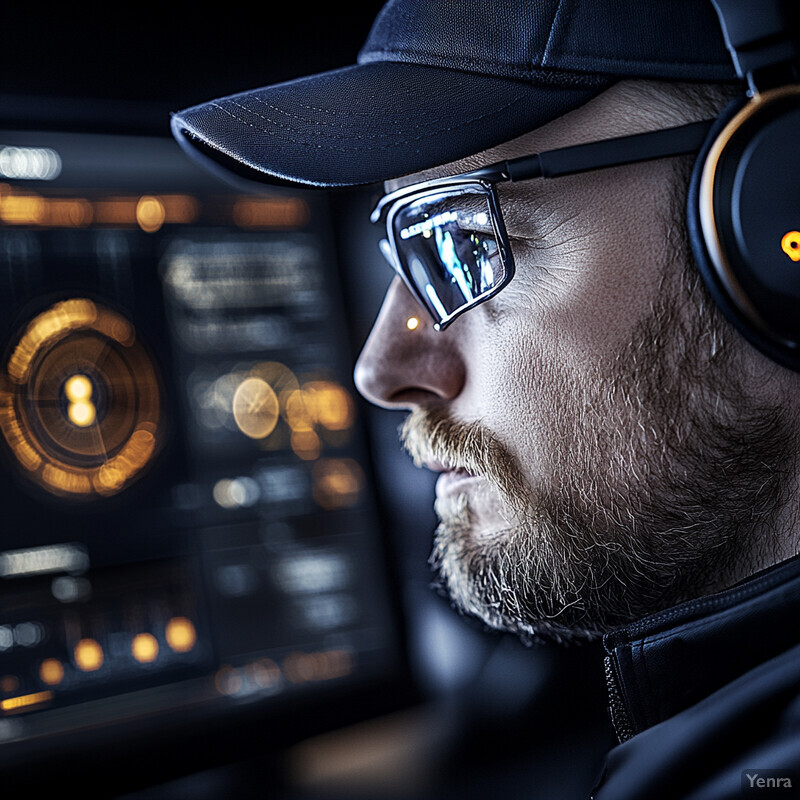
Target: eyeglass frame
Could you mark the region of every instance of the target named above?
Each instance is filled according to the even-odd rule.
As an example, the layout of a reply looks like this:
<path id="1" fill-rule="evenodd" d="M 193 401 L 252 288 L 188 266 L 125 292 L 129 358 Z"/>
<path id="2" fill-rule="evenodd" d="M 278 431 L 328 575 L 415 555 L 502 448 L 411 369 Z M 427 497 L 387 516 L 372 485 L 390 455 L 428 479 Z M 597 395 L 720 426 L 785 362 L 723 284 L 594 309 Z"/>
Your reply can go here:
<path id="1" fill-rule="evenodd" d="M 472 171 L 433 179 L 409 185 L 384 195 L 370 214 L 370 221 L 376 225 L 385 217 L 387 237 L 381 241 L 382 252 L 396 272 L 434 320 L 434 329 L 441 332 L 463 313 L 492 298 L 508 284 L 515 274 L 515 264 L 496 189 L 497 184 L 540 178 L 547 179 L 667 157 L 699 153 L 715 120 L 705 120 L 675 127 L 574 145 L 496 162 Z M 504 277 L 498 285 L 441 319 L 435 317 L 413 280 L 401 263 L 393 226 L 394 216 L 403 208 L 412 202 L 445 189 L 460 189 L 473 191 L 477 188 L 486 196 L 499 252 L 505 268 Z M 383 243 L 388 243 L 388 254 Z"/>

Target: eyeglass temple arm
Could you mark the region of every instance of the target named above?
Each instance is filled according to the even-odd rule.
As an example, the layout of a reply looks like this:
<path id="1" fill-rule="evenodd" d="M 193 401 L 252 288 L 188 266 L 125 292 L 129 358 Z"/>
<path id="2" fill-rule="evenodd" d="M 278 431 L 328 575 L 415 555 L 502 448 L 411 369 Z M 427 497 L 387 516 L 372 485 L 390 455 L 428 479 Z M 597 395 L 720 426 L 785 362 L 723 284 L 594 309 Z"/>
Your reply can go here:
<path id="1" fill-rule="evenodd" d="M 609 167 L 665 157 L 694 153 L 699 151 L 714 121 L 708 120 L 670 129 L 654 131 L 563 148 L 517 158 L 471 172 L 470 177 L 488 178 L 494 180 L 519 181 L 538 177 L 551 178 Z"/>

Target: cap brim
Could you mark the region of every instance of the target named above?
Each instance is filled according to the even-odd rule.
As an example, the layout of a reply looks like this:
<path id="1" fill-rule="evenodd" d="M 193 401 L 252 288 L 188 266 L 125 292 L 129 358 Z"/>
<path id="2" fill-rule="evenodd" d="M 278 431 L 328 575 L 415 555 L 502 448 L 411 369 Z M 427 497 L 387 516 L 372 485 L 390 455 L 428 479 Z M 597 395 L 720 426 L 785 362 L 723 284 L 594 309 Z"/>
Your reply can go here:
<path id="1" fill-rule="evenodd" d="M 203 103 L 172 115 L 173 134 L 184 149 L 207 166 L 269 183 L 330 187 L 343 187 L 370 184 L 437 166 L 478 152 L 520 135 L 584 104 L 613 83 L 613 79 L 593 79 L 590 85 L 564 86 L 545 85 L 407 63 L 377 62 L 360 64 Z"/>

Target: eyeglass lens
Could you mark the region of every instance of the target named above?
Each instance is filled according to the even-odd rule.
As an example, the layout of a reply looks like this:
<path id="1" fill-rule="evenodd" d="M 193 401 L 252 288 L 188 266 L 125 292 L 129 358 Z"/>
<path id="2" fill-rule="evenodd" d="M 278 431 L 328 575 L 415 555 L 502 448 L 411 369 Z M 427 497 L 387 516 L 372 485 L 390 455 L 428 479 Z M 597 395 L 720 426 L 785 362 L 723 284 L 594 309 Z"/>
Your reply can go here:
<path id="1" fill-rule="evenodd" d="M 487 194 L 479 188 L 461 187 L 457 190 L 441 190 L 412 200 L 398 209 L 394 214 L 391 222 L 400 267 L 436 320 L 442 321 L 496 289 L 504 280 L 506 273 L 494 227 L 492 209 Z"/>

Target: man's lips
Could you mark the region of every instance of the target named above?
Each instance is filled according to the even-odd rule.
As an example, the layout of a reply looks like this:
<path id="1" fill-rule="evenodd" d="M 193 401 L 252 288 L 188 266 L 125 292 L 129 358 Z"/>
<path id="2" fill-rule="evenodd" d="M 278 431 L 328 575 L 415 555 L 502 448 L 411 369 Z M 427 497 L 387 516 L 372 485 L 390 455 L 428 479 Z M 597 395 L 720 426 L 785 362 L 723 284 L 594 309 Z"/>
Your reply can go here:
<path id="1" fill-rule="evenodd" d="M 469 481 L 477 481 L 481 478 L 462 468 L 448 466 L 439 462 L 430 461 L 426 461 L 425 466 L 432 471 L 439 473 L 439 477 L 436 483 L 436 491 L 437 495 L 465 490 Z"/>

